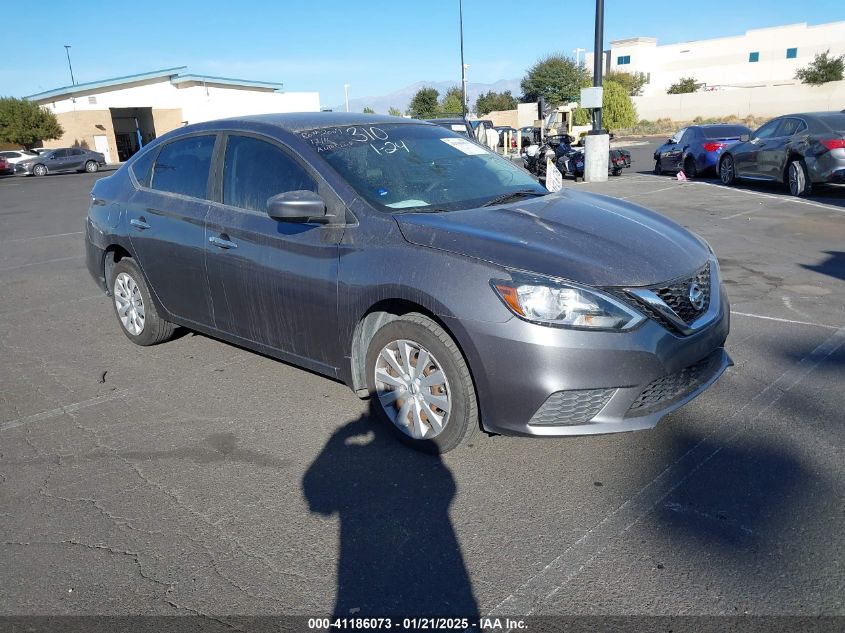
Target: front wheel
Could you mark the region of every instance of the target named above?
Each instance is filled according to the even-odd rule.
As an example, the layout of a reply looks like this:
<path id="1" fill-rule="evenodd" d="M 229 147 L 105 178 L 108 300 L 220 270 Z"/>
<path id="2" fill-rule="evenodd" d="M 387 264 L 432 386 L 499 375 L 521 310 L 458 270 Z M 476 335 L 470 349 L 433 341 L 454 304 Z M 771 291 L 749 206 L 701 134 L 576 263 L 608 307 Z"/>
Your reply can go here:
<path id="1" fill-rule="evenodd" d="M 115 313 L 125 335 L 135 344 L 145 346 L 157 344 L 171 338 L 176 326 L 160 317 L 151 299 L 149 290 L 139 269 L 132 259 L 124 258 L 113 267 L 110 283 L 113 296 Z"/>
<path id="2" fill-rule="evenodd" d="M 368 386 L 377 413 L 404 443 L 418 450 L 431 453 L 444 453 L 468 442 L 479 426 L 477 405 L 473 382 L 463 356 L 453 340 L 436 322 L 419 313 L 410 313 L 386 324 L 376 332 L 369 345 L 366 362 Z"/>
<path id="3" fill-rule="evenodd" d="M 653 172 L 656 175 L 662 175 L 663 173 L 662 166 L 660 158 L 656 159 L 654 167 Z"/>
<path id="4" fill-rule="evenodd" d="M 99 164 L 95 161 L 92 160 L 85 163 L 85 171 L 89 173 L 96 173 L 99 169 Z"/>
<path id="5" fill-rule="evenodd" d="M 727 185 L 733 185 L 736 181 L 736 176 L 734 158 L 728 154 L 723 157 L 719 164 L 719 174 L 722 184 Z"/>
<path id="6" fill-rule="evenodd" d="M 812 185 L 806 165 L 803 160 L 794 160 L 789 163 L 787 177 L 789 190 L 791 195 L 801 197 L 810 195 L 812 191 Z"/>
<path id="7" fill-rule="evenodd" d="M 46 167 L 46 166 L 39 164 L 33 168 L 33 175 L 38 176 L 36 177 L 44 176 L 46 175 L 48 171 Z"/>

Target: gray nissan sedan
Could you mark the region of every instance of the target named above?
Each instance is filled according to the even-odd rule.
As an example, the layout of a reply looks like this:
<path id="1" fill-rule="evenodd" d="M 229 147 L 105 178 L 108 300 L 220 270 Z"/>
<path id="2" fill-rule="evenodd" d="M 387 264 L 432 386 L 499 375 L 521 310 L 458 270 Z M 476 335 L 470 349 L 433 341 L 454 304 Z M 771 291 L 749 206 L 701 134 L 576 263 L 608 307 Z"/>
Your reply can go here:
<path id="1" fill-rule="evenodd" d="M 150 345 L 166 341 L 179 325 L 252 349 L 344 382 L 362 397 L 373 397 L 375 408 L 400 439 L 422 450 L 445 452 L 467 442 L 474 432 L 543 436 L 582 435 L 646 429 L 708 388 L 732 362 L 723 347 L 729 330 L 729 308 L 714 252 L 703 239 L 656 213 L 622 200 L 570 190 L 550 194 L 518 167 L 457 133 L 422 121 L 370 115 L 323 113 L 252 116 L 190 125 L 156 139 L 113 174 L 95 184 L 86 228 L 87 264 L 92 275 L 111 297 L 121 330 L 134 344 Z"/>

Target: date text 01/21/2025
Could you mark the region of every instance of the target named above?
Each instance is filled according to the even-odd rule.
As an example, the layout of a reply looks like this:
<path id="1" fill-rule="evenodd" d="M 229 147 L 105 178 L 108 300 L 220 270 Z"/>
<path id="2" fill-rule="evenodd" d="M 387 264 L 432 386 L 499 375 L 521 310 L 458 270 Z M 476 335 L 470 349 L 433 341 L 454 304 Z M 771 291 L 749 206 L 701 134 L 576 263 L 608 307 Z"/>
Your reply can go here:
<path id="1" fill-rule="evenodd" d="M 523 620 L 506 618 L 482 618 L 476 622 L 466 618 L 434 618 L 430 617 L 412 618 L 405 618 L 395 621 L 391 618 L 363 618 L 309 618 L 307 627 L 312 630 L 327 629 L 362 630 L 388 629 L 447 631 L 445 630 L 464 631 L 469 629 L 490 630 L 524 630 L 528 628 Z"/>

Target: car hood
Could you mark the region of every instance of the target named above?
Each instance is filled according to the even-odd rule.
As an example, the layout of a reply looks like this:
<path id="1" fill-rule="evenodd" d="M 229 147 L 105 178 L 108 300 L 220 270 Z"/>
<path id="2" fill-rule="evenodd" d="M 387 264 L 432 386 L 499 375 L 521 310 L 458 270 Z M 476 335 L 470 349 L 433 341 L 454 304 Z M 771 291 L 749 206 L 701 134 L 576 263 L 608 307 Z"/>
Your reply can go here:
<path id="1" fill-rule="evenodd" d="M 559 193 L 504 206 L 435 213 L 405 213 L 394 216 L 405 239 L 410 243 L 485 260 L 505 267 L 549 275 L 592 286 L 647 286 L 693 273 L 708 259 L 709 251 L 703 240 L 674 222 L 645 208 L 606 196 L 569 191 Z"/>

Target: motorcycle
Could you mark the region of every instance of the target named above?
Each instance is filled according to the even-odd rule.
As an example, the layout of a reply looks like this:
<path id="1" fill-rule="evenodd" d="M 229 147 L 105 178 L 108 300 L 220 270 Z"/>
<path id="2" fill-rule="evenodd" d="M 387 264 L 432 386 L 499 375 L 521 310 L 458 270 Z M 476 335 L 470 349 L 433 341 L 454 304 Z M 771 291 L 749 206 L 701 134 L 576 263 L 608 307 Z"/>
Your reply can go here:
<path id="1" fill-rule="evenodd" d="M 528 146 L 523 157 L 523 162 L 526 169 L 537 177 L 540 182 L 545 182 L 547 161 L 550 157 L 563 176 L 570 175 L 579 181 L 584 175 L 584 148 L 572 148 L 573 137 L 566 135 L 553 135 L 546 138 L 542 145 L 536 142 Z M 624 168 L 629 168 L 631 164 L 630 151 L 619 149 L 611 149 L 609 153 L 608 168 L 608 176 L 619 176 Z"/>

